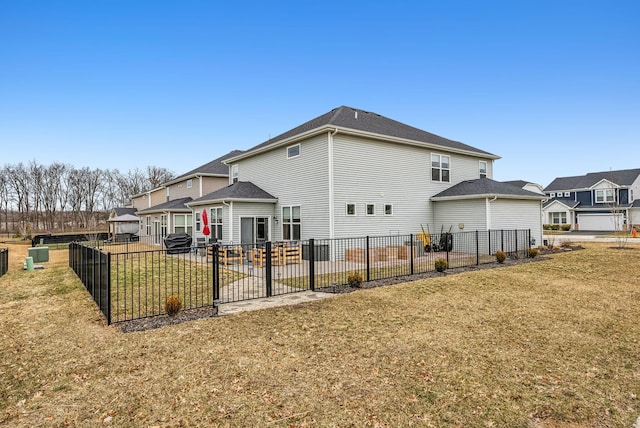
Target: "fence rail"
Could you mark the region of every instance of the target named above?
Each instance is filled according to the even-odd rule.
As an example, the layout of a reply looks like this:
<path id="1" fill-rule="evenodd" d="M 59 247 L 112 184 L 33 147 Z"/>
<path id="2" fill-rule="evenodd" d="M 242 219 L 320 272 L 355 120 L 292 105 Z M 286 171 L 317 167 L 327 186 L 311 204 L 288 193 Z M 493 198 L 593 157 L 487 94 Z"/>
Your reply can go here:
<path id="1" fill-rule="evenodd" d="M 528 257 L 528 250 L 532 244 L 530 230 L 499 230 L 433 234 L 378 236 L 332 239 L 313 239 L 295 242 L 264 242 L 257 244 L 227 245 L 199 245 L 180 248 L 127 251 L 127 243 L 117 246 L 100 243 L 102 250 L 79 244 L 70 245 L 70 263 L 89 291 L 109 322 L 121 322 L 165 314 L 165 300 L 170 295 L 178 295 L 185 309 L 211 307 L 215 309 L 217 305 L 308 290 L 335 291 L 337 286 L 347 284 L 351 275 L 359 274 L 365 282 L 435 271 L 435 260 L 445 259 L 450 268 L 482 264 L 495 261 L 495 252 L 500 249 L 512 257 Z"/>
<path id="2" fill-rule="evenodd" d="M 8 269 L 8 263 L 9 249 L 7 248 L 0 248 L 0 277 L 1 277 L 7 273 Z"/>

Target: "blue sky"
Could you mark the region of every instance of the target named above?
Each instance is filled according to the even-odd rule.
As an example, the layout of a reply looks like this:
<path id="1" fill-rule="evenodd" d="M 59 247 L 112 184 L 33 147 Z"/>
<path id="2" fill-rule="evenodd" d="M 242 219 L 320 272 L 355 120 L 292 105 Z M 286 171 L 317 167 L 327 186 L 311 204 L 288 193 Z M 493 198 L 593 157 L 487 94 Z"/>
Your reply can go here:
<path id="1" fill-rule="evenodd" d="M 181 174 L 233 149 L 247 149 L 341 105 L 364 109 L 499 155 L 494 174 L 496 180 L 524 179 L 547 186 L 555 177 L 640 167 L 640 1 L 469 1 L 325 2 L 101 1 L 2 1 L 0 14 L 0 165 L 34 161 L 45 165 L 57 161 L 82 166 L 127 170 L 155 165 Z"/>

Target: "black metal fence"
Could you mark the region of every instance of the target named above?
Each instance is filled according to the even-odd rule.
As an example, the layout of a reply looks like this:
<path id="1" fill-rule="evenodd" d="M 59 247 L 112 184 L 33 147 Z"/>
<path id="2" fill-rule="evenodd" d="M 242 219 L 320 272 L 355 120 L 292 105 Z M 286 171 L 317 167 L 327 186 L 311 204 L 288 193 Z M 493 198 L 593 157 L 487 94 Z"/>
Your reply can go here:
<path id="1" fill-rule="evenodd" d="M 165 314 L 165 304 L 167 296 L 178 295 L 185 310 L 212 306 L 215 314 L 217 305 L 308 290 L 332 292 L 338 287 L 349 283 L 350 276 L 359 275 L 364 282 L 435 271 L 435 260 L 444 259 L 451 268 L 495 262 L 495 251 L 501 250 L 513 257 L 528 257 L 528 250 L 532 244 L 530 230 L 499 230 L 453 233 L 385 236 L 331 239 L 314 239 L 296 242 L 265 242 L 258 244 L 193 246 L 182 248 L 121 252 L 107 252 L 77 244 L 70 246 L 70 263 L 87 288 L 98 304 L 109 322 L 120 322 Z M 120 250 L 127 248 L 108 246 L 103 249 Z"/>
<path id="2" fill-rule="evenodd" d="M 108 324 L 112 322 L 111 315 L 111 255 L 100 250 L 100 249 L 73 242 L 69 244 L 69 265 L 80 279 L 87 290 L 91 295 L 106 319 Z"/>
<path id="3" fill-rule="evenodd" d="M 8 263 L 9 249 L 7 248 L 0 248 L 0 277 L 6 274 L 8 270 Z"/>

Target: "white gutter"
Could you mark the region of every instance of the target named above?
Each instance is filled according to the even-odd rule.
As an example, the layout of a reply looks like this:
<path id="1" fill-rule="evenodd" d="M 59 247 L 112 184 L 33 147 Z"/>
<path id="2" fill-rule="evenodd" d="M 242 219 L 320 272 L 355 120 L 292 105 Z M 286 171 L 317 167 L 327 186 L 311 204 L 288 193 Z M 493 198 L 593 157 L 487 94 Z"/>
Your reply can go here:
<path id="1" fill-rule="evenodd" d="M 333 239 L 335 234 L 335 215 L 334 210 L 335 206 L 334 195 L 334 171 L 333 169 L 334 165 L 333 161 L 334 153 L 333 136 L 337 134 L 338 128 L 333 131 L 328 131 L 328 164 L 329 198 L 329 235 L 330 239 Z"/>
<path id="2" fill-rule="evenodd" d="M 498 196 L 496 195 L 491 199 L 490 200 L 488 196 L 486 199 L 486 230 L 490 230 L 491 228 L 491 208 L 490 204 L 496 200 L 497 200 Z"/>
<path id="3" fill-rule="evenodd" d="M 232 200 L 229 204 L 223 200 L 224 201 L 221 201 L 223 205 L 229 207 L 229 244 L 233 244 L 233 202 Z"/>

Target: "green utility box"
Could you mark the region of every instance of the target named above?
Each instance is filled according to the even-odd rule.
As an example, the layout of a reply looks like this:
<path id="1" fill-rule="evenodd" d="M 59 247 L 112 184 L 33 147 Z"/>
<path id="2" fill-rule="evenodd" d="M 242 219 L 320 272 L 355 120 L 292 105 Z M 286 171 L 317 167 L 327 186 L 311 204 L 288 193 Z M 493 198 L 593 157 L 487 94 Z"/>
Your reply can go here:
<path id="1" fill-rule="evenodd" d="M 49 262 L 49 247 L 32 247 L 28 249 L 28 256 L 33 258 L 33 262 L 36 263 Z"/>

